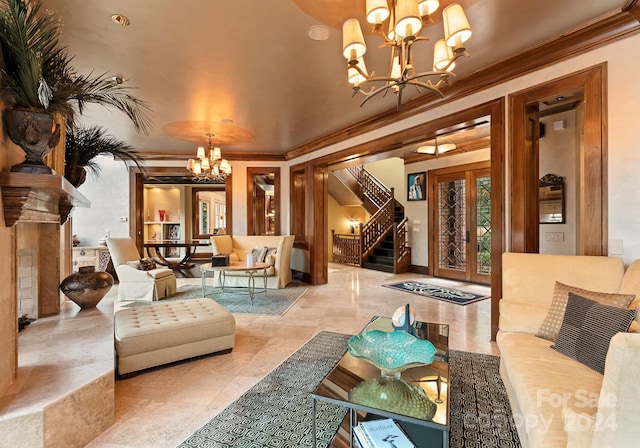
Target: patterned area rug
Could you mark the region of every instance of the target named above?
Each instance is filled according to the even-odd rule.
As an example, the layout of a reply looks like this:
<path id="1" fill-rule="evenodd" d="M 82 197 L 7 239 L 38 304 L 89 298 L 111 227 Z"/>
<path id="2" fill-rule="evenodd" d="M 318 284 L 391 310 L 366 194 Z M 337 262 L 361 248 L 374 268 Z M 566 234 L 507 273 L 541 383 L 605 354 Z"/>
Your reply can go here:
<path id="1" fill-rule="evenodd" d="M 411 293 L 418 295 L 458 304 L 465 305 L 490 298 L 490 296 L 468 292 L 436 285 L 417 282 L 402 282 L 393 284 L 381 285 L 385 287 Z"/>
<path id="2" fill-rule="evenodd" d="M 320 332 L 273 371 L 182 443 L 178 448 L 194 448 L 273 447 L 292 448 L 312 446 L 312 415 L 310 394 L 337 363 L 345 352 L 349 335 L 327 332 Z M 505 388 L 499 375 L 499 357 L 450 350 L 450 404 L 451 408 L 450 437 L 450 448 L 482 447 L 519 448 L 520 444 L 508 401 Z M 318 448 L 327 448 L 346 414 L 346 409 L 317 401 L 317 424 Z"/>
<path id="3" fill-rule="evenodd" d="M 226 309 L 233 314 L 249 314 L 282 315 L 307 291 L 307 287 L 292 287 L 281 289 L 268 289 L 266 294 L 262 292 L 256 292 L 252 305 L 247 288 L 225 288 L 224 292 L 213 291 L 208 287 L 206 297 L 216 301 Z M 178 288 L 177 292 L 169 298 L 163 299 L 160 301 L 170 301 L 200 298 L 202 297 L 202 288 L 198 285 L 188 285 Z M 149 301 L 135 301 L 131 302 L 122 302 L 124 307 L 132 307 L 150 305 Z"/>
<path id="4" fill-rule="evenodd" d="M 320 332 L 274 370 L 181 444 L 178 448 L 226 448 L 245 447 L 249 448 L 268 447 L 296 448 L 312 446 L 312 403 L 310 394 L 331 370 L 344 354 L 350 335 L 328 332 Z M 326 447 L 342 421 L 346 413 L 346 409 L 319 402 L 316 407 L 317 421 L 323 424 L 317 425 L 318 447 Z"/>

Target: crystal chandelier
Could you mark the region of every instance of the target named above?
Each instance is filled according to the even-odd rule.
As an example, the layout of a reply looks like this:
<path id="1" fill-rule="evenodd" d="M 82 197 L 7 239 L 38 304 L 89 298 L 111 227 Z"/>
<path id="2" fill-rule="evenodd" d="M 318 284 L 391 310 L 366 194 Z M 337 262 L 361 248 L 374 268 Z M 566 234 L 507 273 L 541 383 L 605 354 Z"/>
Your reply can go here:
<path id="1" fill-rule="evenodd" d="M 373 31 L 384 39 L 379 48 L 387 47 L 391 48 L 390 68 L 387 76 L 375 76 L 375 72 L 368 73 L 363 57 L 367 49 L 359 21 L 353 17 L 343 23 L 343 55 L 348 60 L 347 73 L 349 82 L 353 85 L 353 94 L 360 92 L 366 96 L 360 106 L 376 95 L 393 91 L 397 97 L 397 108 L 401 107 L 403 89 L 408 85 L 414 85 L 420 93 L 423 88 L 442 97 L 441 87 L 450 84 L 449 77 L 454 76 L 455 61 L 462 56 L 468 56 L 464 44 L 471 36 L 472 32 L 463 9 L 459 4 L 453 3 L 443 9 L 444 38 L 437 41 L 434 46 L 433 71 L 415 73 L 412 46 L 417 42 L 428 40 L 428 38 L 420 35 L 425 25 L 433 23 L 431 16 L 439 7 L 439 0 L 366 0 L 366 20 L 373 25 Z M 366 91 L 361 88 L 362 84 L 380 82 L 384 84 Z M 430 79 L 438 79 L 435 83 Z"/>
<path id="2" fill-rule="evenodd" d="M 228 161 L 221 156 L 221 149 L 213 145 L 212 141 L 213 133 L 207 133 L 208 141 L 207 147 L 208 151 L 208 155 L 204 146 L 199 146 L 197 149 L 196 159 L 188 159 L 187 168 L 192 172 L 194 181 L 211 182 L 224 182 L 227 176 L 231 175 L 231 167 Z"/>

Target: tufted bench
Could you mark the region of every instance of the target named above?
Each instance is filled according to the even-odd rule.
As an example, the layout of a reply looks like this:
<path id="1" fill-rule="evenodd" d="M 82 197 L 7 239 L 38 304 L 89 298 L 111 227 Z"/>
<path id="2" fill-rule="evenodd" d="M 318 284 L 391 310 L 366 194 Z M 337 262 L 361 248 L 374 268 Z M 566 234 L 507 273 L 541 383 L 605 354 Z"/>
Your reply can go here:
<path id="1" fill-rule="evenodd" d="M 120 375 L 205 354 L 223 351 L 230 352 L 235 342 L 235 320 L 231 313 L 211 299 L 201 298 L 190 300 L 181 300 L 169 302 L 156 302 L 143 306 L 121 309 L 116 312 L 114 318 L 115 347 L 117 358 L 117 370 Z"/>

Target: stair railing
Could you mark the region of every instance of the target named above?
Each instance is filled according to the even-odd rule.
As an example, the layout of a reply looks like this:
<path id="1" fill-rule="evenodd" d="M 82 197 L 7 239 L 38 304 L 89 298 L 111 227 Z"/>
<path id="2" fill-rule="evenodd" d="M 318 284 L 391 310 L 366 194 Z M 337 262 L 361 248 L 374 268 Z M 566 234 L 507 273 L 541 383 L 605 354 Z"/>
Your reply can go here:
<path id="1" fill-rule="evenodd" d="M 367 223 L 361 226 L 360 238 L 361 240 L 361 265 L 363 259 L 365 259 L 394 224 L 394 205 L 395 201 L 392 196 L 375 214 L 373 214 Z"/>
<path id="2" fill-rule="evenodd" d="M 362 189 L 361 194 L 369 199 L 376 207 L 380 208 L 389 201 L 389 199 L 393 197 L 392 191 L 369 172 L 360 165 L 347 168 L 347 171 L 357 179 Z"/>
<path id="3" fill-rule="evenodd" d="M 360 236 L 355 234 L 336 234 L 334 229 L 332 229 L 332 249 L 333 261 L 339 263 L 357 266 L 361 266 L 360 247 Z"/>
<path id="4" fill-rule="evenodd" d="M 407 232 L 408 218 L 405 217 L 400 223 L 394 223 L 394 272 L 399 272 L 399 266 L 408 262 L 409 252 L 407 244 Z"/>

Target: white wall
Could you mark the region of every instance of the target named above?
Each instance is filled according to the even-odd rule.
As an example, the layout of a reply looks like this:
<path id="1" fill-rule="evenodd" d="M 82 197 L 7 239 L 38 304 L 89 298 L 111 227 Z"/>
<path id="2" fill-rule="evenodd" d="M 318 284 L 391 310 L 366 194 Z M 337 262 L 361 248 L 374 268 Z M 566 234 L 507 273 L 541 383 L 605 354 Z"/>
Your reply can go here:
<path id="1" fill-rule="evenodd" d="M 97 160 L 102 170 L 97 177 L 91 174 L 87 174 L 87 180 L 79 187 L 79 191 L 91 201 L 91 208 L 74 208 L 72 212 L 72 233 L 78 235 L 81 246 L 96 246 L 98 241 L 108 233 L 112 236 L 129 236 L 129 191 L 128 170 L 123 162 L 114 160 L 110 157 L 104 157 L 100 156 Z M 127 221 L 120 221 L 121 217 Z"/>

